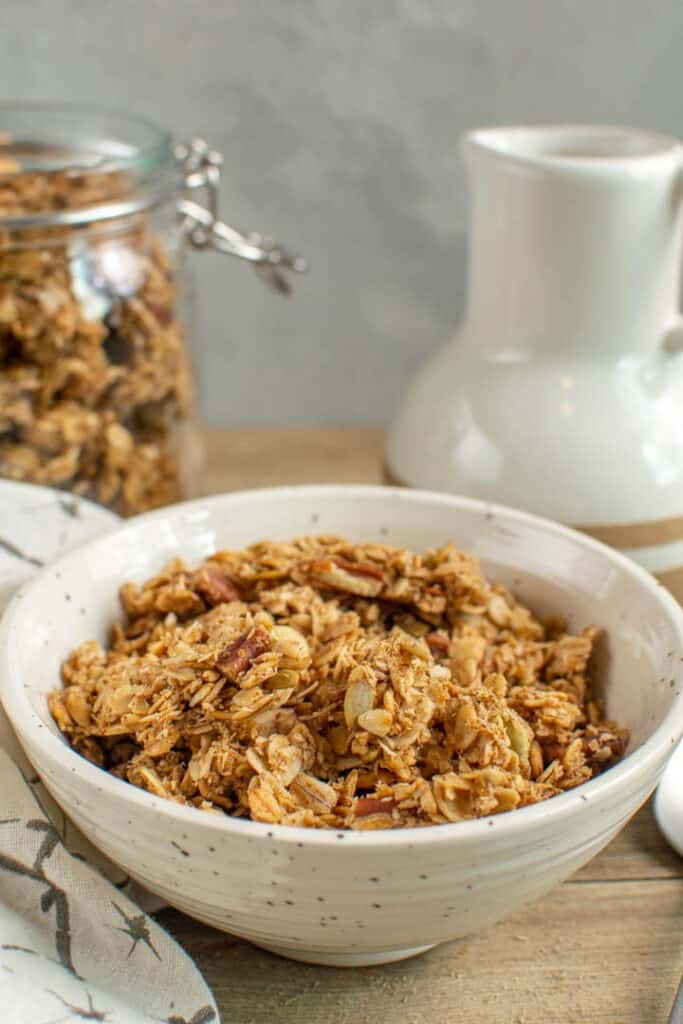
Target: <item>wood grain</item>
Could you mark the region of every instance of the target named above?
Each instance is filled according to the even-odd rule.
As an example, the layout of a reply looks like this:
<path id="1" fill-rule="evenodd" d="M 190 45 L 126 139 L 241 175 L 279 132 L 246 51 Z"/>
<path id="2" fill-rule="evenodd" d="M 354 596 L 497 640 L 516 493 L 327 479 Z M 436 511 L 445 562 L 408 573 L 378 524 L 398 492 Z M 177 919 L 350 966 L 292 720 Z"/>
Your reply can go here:
<path id="1" fill-rule="evenodd" d="M 214 991 L 226 1024 L 447 1024 L 665 1024 L 683 962 L 683 864 L 660 837 L 649 803 L 598 858 L 543 900 L 482 933 L 438 948 L 414 960 L 378 968 L 340 970 L 302 965 L 284 961 L 169 910 L 157 915 L 196 960 Z M 240 488 L 304 482 L 381 482 L 382 433 L 377 428 L 289 429 L 263 428 L 208 432 L 209 488 L 214 492 Z"/>
<path id="2" fill-rule="evenodd" d="M 192 953 L 215 994 L 227 1024 L 429 1024 L 626 1024 L 664 1024 L 678 978 L 683 950 L 681 919 L 683 886 L 679 880 L 664 880 L 655 884 L 639 881 L 566 883 L 540 902 L 485 931 L 458 942 L 446 944 L 416 959 L 383 967 L 351 970 L 322 968 L 288 962 L 189 921 L 173 911 L 163 912 L 162 921 Z"/>
<path id="3" fill-rule="evenodd" d="M 337 482 L 381 483 L 381 454 L 383 439 L 382 431 L 375 427 L 360 427 L 340 428 L 328 427 L 314 430 L 307 428 L 246 428 L 209 432 L 207 436 L 208 462 L 207 493 L 291 484 Z"/>

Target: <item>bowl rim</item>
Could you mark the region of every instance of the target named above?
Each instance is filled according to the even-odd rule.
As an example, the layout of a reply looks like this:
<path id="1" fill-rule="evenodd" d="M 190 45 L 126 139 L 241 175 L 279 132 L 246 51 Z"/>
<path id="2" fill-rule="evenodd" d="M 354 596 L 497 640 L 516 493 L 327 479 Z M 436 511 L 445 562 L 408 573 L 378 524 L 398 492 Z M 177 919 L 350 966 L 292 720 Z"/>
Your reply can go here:
<path id="1" fill-rule="evenodd" d="M 606 773 L 546 801 L 494 815 L 458 822 L 383 830 L 323 829 L 256 821 L 224 815 L 219 816 L 158 797 L 104 771 L 75 752 L 60 736 L 45 726 L 31 706 L 25 688 L 14 669 L 11 635 L 33 593 L 40 589 L 42 579 L 97 548 L 115 544 L 123 534 L 136 532 L 170 516 L 183 516 L 195 509 L 260 501 L 282 501 L 292 497 L 403 501 L 427 506 L 440 505 L 518 522 L 546 534 L 561 536 L 620 569 L 651 593 L 676 632 L 683 652 L 683 608 L 654 576 L 618 551 L 574 529 L 532 513 L 491 502 L 433 491 L 363 484 L 313 484 L 262 488 L 223 493 L 172 505 L 137 516 L 59 558 L 25 583 L 11 600 L 0 621 L 0 700 L 19 735 L 29 736 L 45 757 L 74 773 L 100 798 L 104 795 L 156 813 L 160 811 L 188 827 L 201 826 L 214 832 L 233 833 L 252 839 L 275 839 L 314 848 L 334 845 L 342 838 L 356 849 L 401 846 L 411 847 L 428 843 L 476 842 L 506 839 L 523 831 L 534 832 L 534 826 L 551 827 L 558 819 L 570 817 L 590 804 L 601 803 L 656 770 L 683 735 L 683 685 L 675 691 L 671 706 L 650 737 Z M 675 665 L 683 665 L 681 655 Z M 27 744 L 29 760 L 32 748 Z"/>

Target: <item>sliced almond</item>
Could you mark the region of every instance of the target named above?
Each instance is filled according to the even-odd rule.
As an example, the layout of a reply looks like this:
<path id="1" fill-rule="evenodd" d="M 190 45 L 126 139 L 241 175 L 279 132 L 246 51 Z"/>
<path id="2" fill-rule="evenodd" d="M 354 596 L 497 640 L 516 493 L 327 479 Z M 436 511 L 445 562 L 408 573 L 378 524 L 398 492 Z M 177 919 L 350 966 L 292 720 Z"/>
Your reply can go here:
<path id="1" fill-rule="evenodd" d="M 393 720 L 391 714 L 387 711 L 383 709 L 371 709 L 359 715 L 356 720 L 356 726 L 374 735 L 382 737 L 386 736 L 390 732 Z"/>

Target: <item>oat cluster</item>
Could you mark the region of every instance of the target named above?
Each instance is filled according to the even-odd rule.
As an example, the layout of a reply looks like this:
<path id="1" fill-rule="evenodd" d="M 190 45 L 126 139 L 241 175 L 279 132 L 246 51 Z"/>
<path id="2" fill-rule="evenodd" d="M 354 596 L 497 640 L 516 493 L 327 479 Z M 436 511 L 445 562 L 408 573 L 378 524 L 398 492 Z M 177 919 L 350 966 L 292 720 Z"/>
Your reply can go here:
<path id="1" fill-rule="evenodd" d="M 217 553 L 194 571 L 177 559 L 141 587 L 127 582 L 120 591 L 126 622 L 114 626 L 108 648 L 90 641 L 75 649 L 62 666 L 64 688 L 53 691 L 49 703 L 56 722 L 78 752 L 114 774 L 161 797 L 213 811 L 262 821 L 318 827 L 376 829 L 460 821 L 532 804 L 580 784 L 610 766 L 624 752 L 628 733 L 614 722 L 601 720 L 600 706 L 591 691 L 591 659 L 598 632 L 592 625 L 574 636 L 556 619 L 542 622 L 501 586 L 486 581 L 475 558 L 450 546 L 420 555 L 405 549 L 323 536 Z"/>
<path id="2" fill-rule="evenodd" d="M 192 380 L 181 323 L 176 315 L 177 285 L 169 256 L 160 237 L 153 234 L 143 217 L 112 224 L 107 231 L 56 227 L 11 230 L 0 227 L 0 477 L 65 488 L 128 515 L 182 498 L 183 480 L 178 454 L 178 432 L 189 417 L 192 404 Z M 125 187 L 120 175 L 11 173 L 0 160 L 0 226 L 3 218 L 88 206 L 120 195 Z"/>

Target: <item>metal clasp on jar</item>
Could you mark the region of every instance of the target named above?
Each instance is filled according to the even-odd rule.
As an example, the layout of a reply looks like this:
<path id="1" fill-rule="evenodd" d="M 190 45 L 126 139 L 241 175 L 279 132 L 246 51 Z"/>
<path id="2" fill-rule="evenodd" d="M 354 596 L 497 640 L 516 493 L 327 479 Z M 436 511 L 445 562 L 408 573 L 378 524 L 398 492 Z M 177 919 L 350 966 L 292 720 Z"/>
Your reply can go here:
<path id="1" fill-rule="evenodd" d="M 251 262 L 262 279 L 281 294 L 288 294 L 291 288 L 287 272 L 303 273 L 307 268 L 307 261 L 302 257 L 291 253 L 272 239 L 257 233 L 244 233 L 219 219 L 219 191 L 222 163 L 222 155 L 210 149 L 205 140 L 195 139 L 189 143 L 176 146 L 176 158 L 184 175 L 186 188 L 191 193 L 200 189 L 205 189 L 204 204 L 186 196 L 179 200 L 177 206 L 181 222 L 191 245 L 198 249 L 213 249 Z"/>

